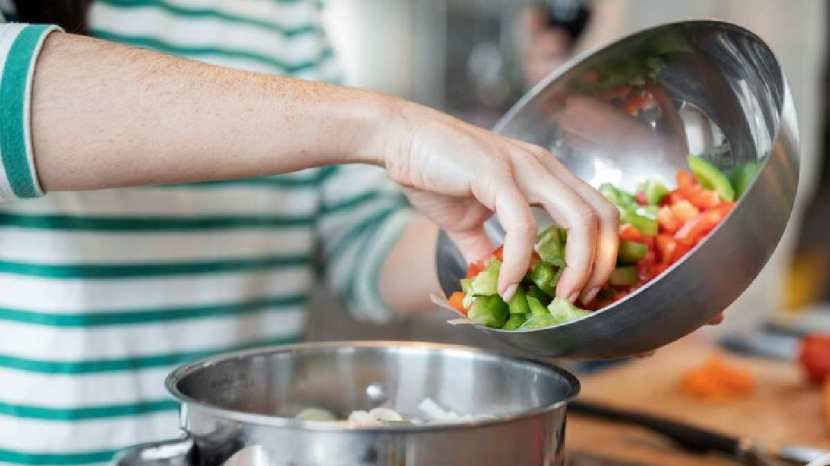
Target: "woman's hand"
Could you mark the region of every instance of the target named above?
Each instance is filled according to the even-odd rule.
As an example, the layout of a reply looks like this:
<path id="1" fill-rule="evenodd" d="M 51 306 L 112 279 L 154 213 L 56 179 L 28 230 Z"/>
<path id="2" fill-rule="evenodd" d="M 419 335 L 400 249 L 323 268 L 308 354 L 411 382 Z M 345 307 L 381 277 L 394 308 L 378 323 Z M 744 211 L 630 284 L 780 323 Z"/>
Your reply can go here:
<path id="1" fill-rule="evenodd" d="M 601 194 L 566 170 L 551 153 L 540 147 L 506 138 L 462 122 L 439 112 L 415 104 L 399 103 L 393 125 L 384 127 L 383 163 L 392 179 L 404 187 L 413 205 L 446 231 L 468 260 L 480 259 L 494 249 L 483 229 L 484 222 L 495 212 L 506 232 L 504 243 L 504 261 L 499 280 L 499 292 L 506 299 L 510 298 L 527 271 L 535 243 L 537 228 L 530 206 L 542 206 L 557 223 L 569 230 L 566 254 L 567 266 L 557 287 L 557 294 L 572 301 L 581 298 L 585 302 L 590 301 L 608 278 L 615 265 L 618 243 L 618 211 Z"/>

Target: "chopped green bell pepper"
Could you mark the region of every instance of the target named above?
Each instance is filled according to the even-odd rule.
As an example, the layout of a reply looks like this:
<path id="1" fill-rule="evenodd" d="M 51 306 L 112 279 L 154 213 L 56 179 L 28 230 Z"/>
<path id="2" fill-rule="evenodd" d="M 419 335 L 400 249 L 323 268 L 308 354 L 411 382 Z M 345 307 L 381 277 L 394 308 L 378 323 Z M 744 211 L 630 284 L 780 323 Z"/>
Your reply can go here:
<path id="1" fill-rule="evenodd" d="M 708 161 L 698 156 L 688 155 L 688 163 L 691 170 L 703 187 L 716 191 L 721 198 L 730 201 L 735 201 L 735 191 L 727 176 Z"/>
<path id="2" fill-rule="evenodd" d="M 532 269 L 530 272 L 529 277 L 535 285 L 545 293 L 552 297 L 555 295 L 555 288 L 558 281 L 559 275 L 558 271 L 556 267 L 543 261 L 539 261 Z"/>
<path id="3" fill-rule="evenodd" d="M 590 314 L 590 312 L 578 308 L 567 300 L 557 297 L 556 296 L 548 307 L 549 312 L 555 319 L 561 323 L 563 323 L 578 319 Z"/>
<path id="4" fill-rule="evenodd" d="M 475 277 L 473 279 L 470 285 L 471 294 L 475 296 L 490 296 L 499 294 L 497 288 L 501 262 L 496 259 L 492 259 L 482 271 Z"/>
<path id="5" fill-rule="evenodd" d="M 550 312 L 540 301 L 533 297 L 528 296 L 527 300 L 531 316 L 539 316 L 550 315 Z"/>
<path id="6" fill-rule="evenodd" d="M 638 269 L 634 266 L 624 266 L 622 267 L 617 267 L 612 273 L 609 280 L 609 284 L 615 286 L 630 286 L 636 284 L 638 280 Z"/>
<path id="7" fill-rule="evenodd" d="M 759 165 L 755 162 L 749 162 L 735 167 L 731 174 L 731 182 L 734 189 L 736 198 L 739 198 L 747 190 L 759 171 Z"/>
<path id="8" fill-rule="evenodd" d="M 529 300 L 531 297 L 536 299 L 543 307 L 551 302 L 551 296 L 542 291 L 539 287 L 534 284 L 527 285 L 526 298 Z"/>
<path id="9" fill-rule="evenodd" d="M 644 258 L 648 251 L 648 247 L 643 243 L 631 241 L 622 241 L 619 246 L 617 261 L 623 264 L 635 264 Z"/>
<path id="10" fill-rule="evenodd" d="M 656 213 L 653 213 L 648 207 L 638 207 L 631 209 L 627 209 L 621 212 L 620 222 L 630 224 L 643 234 L 649 236 L 653 236 L 657 234 L 658 230 L 658 223 L 656 217 Z"/>
<path id="11" fill-rule="evenodd" d="M 460 280 L 462 291 L 465 295 L 462 301 L 462 305 L 466 310 L 471 306 L 473 301 L 475 298 L 471 290 L 471 285 L 472 279 L 468 278 L 465 278 Z"/>
<path id="12" fill-rule="evenodd" d="M 525 321 L 521 327 L 518 328 L 521 330 L 526 330 L 544 328 L 556 325 L 559 323 L 553 316 L 548 313 L 547 315 L 533 315 Z"/>
<path id="13" fill-rule="evenodd" d="M 553 226 L 549 227 L 540 235 L 536 245 L 536 250 L 542 260 L 558 267 L 565 267 L 565 249 L 567 230 Z"/>
<path id="14" fill-rule="evenodd" d="M 635 197 L 629 193 L 615 187 L 609 183 L 604 183 L 599 188 L 600 193 L 604 195 L 608 200 L 618 207 L 622 211 L 637 207 L 637 203 Z"/>
<path id="15" fill-rule="evenodd" d="M 669 192 L 668 188 L 661 182 L 656 180 L 647 180 L 640 185 L 638 189 L 644 196 L 649 205 L 658 205 Z"/>
<path id="16" fill-rule="evenodd" d="M 516 314 L 527 314 L 529 311 L 529 309 L 525 293 L 521 287 L 519 287 L 514 295 L 508 303 L 509 308 L 509 312 L 511 315 Z"/>
<path id="17" fill-rule="evenodd" d="M 504 325 L 508 318 L 509 311 L 508 306 L 498 295 L 493 296 L 481 296 L 476 298 L 469 310 L 467 317 L 474 322 L 493 328 L 500 328 Z"/>
<path id="18" fill-rule="evenodd" d="M 504 330 L 515 330 L 521 327 L 526 321 L 528 319 L 527 314 L 511 314 L 508 320 L 507 320 L 502 328 Z"/>

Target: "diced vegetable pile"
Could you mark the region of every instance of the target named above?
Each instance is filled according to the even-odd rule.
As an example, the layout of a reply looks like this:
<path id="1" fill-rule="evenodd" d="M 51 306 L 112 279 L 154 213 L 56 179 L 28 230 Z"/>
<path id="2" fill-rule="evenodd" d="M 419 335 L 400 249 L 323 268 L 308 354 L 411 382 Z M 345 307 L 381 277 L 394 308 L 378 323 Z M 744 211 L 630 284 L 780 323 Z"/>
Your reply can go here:
<path id="1" fill-rule="evenodd" d="M 621 299 L 657 276 L 683 257 L 725 218 L 734 205 L 735 201 L 748 187 L 758 170 L 755 163 L 741 165 L 728 176 L 702 158 L 690 154 L 688 160 L 690 171 L 681 170 L 676 173 L 677 187 L 671 190 L 658 180 L 647 180 L 640 184 L 636 193 L 632 194 L 609 184 L 602 185 L 599 190 L 620 210 L 619 248 L 616 267 L 607 283 L 587 309 L 581 309 L 564 299 L 555 296 L 555 289 L 565 265 L 566 230 L 555 226 L 547 227 L 538 237 L 530 268 L 513 298 L 507 303 L 498 294 L 497 285 L 502 259 L 500 247 L 489 259 L 470 264 L 465 278 L 461 280 L 462 291 L 454 293 L 449 300 L 450 305 L 475 323 L 502 330 L 523 330 L 543 328 L 575 320 Z"/>

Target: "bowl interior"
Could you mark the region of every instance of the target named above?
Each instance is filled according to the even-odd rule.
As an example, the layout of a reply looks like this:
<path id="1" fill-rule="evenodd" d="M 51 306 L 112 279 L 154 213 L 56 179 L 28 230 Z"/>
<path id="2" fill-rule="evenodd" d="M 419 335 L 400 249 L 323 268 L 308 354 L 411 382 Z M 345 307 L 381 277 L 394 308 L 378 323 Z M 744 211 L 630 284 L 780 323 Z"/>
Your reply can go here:
<path id="1" fill-rule="evenodd" d="M 770 49 L 755 34 L 731 24 L 715 21 L 690 21 L 666 25 L 634 34 L 607 47 L 577 58 L 541 82 L 517 103 L 496 126 L 496 132 L 548 148 L 571 172 L 595 187 L 607 182 L 633 192 L 641 181 L 652 178 L 674 187 L 677 169 L 687 169 L 687 154 L 698 154 L 726 172 L 746 162 L 765 162 L 773 147 L 785 101 L 786 84 L 779 65 Z M 454 246 L 441 243 L 437 258 L 439 279 L 446 292 L 457 291 L 466 267 L 464 259 Z M 495 217 L 489 221 L 487 229 L 496 244 L 502 241 L 503 231 Z M 540 209 L 535 209 L 540 227 L 551 223 L 550 217 Z"/>
<path id="2" fill-rule="evenodd" d="M 313 344 L 243 353 L 185 367 L 175 372 L 168 381 L 168 386 L 175 396 L 221 409 L 277 417 L 292 417 L 307 407 L 325 408 L 344 420 L 352 410 L 369 409 L 382 403 L 409 418 L 423 418 L 417 407 L 425 398 L 431 398 L 444 409 L 451 409 L 461 415 L 507 416 L 552 406 L 576 395 L 579 385 L 573 376 L 557 368 L 521 359 L 515 359 L 475 350 L 422 343 L 375 343 Z"/>

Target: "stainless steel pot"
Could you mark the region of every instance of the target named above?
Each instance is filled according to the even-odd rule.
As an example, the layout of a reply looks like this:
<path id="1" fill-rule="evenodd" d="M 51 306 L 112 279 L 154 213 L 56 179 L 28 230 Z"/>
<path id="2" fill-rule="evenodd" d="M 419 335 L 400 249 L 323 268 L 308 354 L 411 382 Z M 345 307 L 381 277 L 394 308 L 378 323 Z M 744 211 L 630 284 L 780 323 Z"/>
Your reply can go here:
<path id="1" fill-rule="evenodd" d="M 267 348 L 218 356 L 178 368 L 167 378 L 167 389 L 181 404 L 182 439 L 135 447 L 121 453 L 115 460 L 118 466 L 214 466 L 225 465 L 278 466 L 393 466 L 455 466 L 562 465 L 566 403 L 580 391 L 577 379 L 565 371 L 539 362 L 499 355 L 465 347 L 413 342 L 335 342 Z M 396 425 L 372 428 L 356 427 L 345 422 L 331 423 L 293 420 L 293 416 L 304 407 L 326 408 L 345 419 L 352 410 L 367 409 L 383 404 L 410 418 L 418 418 L 417 406 L 425 397 L 459 413 L 494 418 L 446 424 Z"/>
<path id="2" fill-rule="evenodd" d="M 495 127 L 496 132 L 549 148 L 569 170 L 596 187 L 607 181 L 632 191 L 646 178 L 661 180 L 673 186 L 676 170 L 687 168 L 687 153 L 700 154 L 725 171 L 747 162 L 758 162 L 761 172 L 727 218 L 704 241 L 655 280 L 612 305 L 588 317 L 565 324 L 537 330 L 505 331 L 478 327 L 508 345 L 540 357 L 605 358 L 621 357 L 653 350 L 692 332 L 729 306 L 752 282 L 774 251 L 787 225 L 797 189 L 799 164 L 798 134 L 794 106 L 784 73 L 769 47 L 757 35 L 736 25 L 717 21 L 683 21 L 641 31 L 596 51 L 589 52 L 559 68 L 522 98 Z M 634 117 L 611 105 L 603 94 L 614 89 L 597 90 L 597 80 L 617 84 L 639 82 L 654 96 L 655 107 Z M 446 235 L 439 237 L 436 262 L 440 283 L 447 295 L 460 289 L 459 279 L 464 277 L 467 262 Z M 487 226 L 495 241 L 501 243 L 501 229 L 494 217 Z M 540 214 L 540 224 L 550 223 L 550 218 Z"/>

